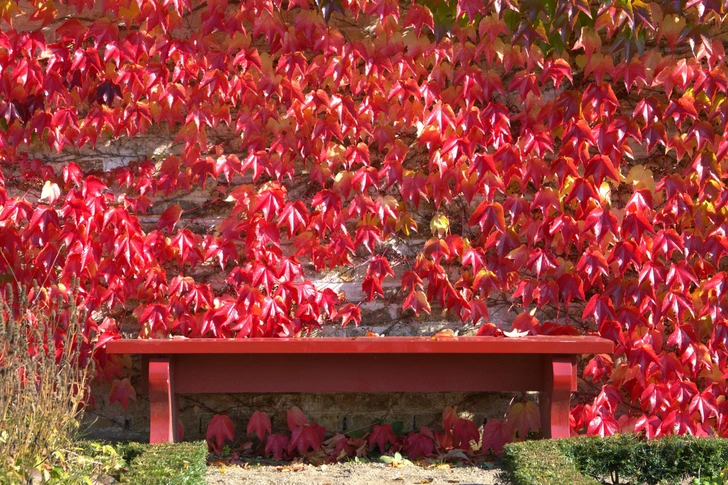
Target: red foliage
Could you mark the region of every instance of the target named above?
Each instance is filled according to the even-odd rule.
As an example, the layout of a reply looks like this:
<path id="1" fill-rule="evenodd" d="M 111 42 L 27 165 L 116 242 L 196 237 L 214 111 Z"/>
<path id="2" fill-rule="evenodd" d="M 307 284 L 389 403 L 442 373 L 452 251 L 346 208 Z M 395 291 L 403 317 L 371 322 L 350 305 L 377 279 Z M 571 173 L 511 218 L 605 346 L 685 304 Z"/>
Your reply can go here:
<path id="1" fill-rule="evenodd" d="M 468 460 L 479 454 L 500 453 L 504 444 L 515 438 L 524 437 L 528 431 L 539 431 L 537 420 L 538 409 L 533 402 L 525 401 L 511 406 L 503 422 L 495 419 L 488 420 L 483 430 L 481 447 L 481 433 L 475 422 L 458 416 L 456 408 L 448 407 L 443 412 L 442 431 L 433 431 L 427 427 L 421 427 L 418 432 L 402 433 L 389 424 L 372 424 L 369 432 L 361 436 L 362 430 L 358 429 L 350 435 L 338 433 L 325 440 L 327 430 L 314 422 L 310 422 L 297 407 L 290 408 L 287 414 L 291 420 L 288 434 L 271 432 L 270 419 L 266 413 L 255 411 L 248 422 L 247 435 L 255 433 L 261 444 L 255 447 L 252 440 L 231 451 L 247 455 L 263 454 L 277 460 L 299 458 L 319 461 L 324 454 L 327 461 L 333 462 L 357 456 L 362 457 L 372 452 L 391 455 L 401 451 L 407 454 L 411 460 L 437 458 Z M 216 415 L 208 425 L 207 437 L 210 448 L 215 453 L 220 453 L 225 440 L 234 441 L 234 423 L 225 415 Z M 521 435 L 515 435 L 516 429 L 526 429 Z M 535 409 L 536 417 L 532 417 Z"/>
<path id="2" fill-rule="evenodd" d="M 527 401 L 523 402 L 517 402 L 512 404 L 508 412 L 508 420 L 520 439 L 525 439 L 529 431 L 537 431 L 541 428 L 540 417 L 540 412 L 538 407 L 533 401 Z"/>
<path id="3" fill-rule="evenodd" d="M 312 451 L 317 451 L 321 446 L 324 440 L 325 430 L 316 423 L 311 423 L 295 428 L 297 429 L 292 430 L 288 450 L 289 456 L 295 448 L 300 456 L 304 454 L 310 449 Z"/>
<path id="4" fill-rule="evenodd" d="M 270 419 L 266 413 L 258 411 L 255 411 L 251 417 L 247 427 L 247 432 L 249 435 L 255 433 L 262 442 L 267 432 L 269 435 L 271 432 L 271 423 Z"/>
<path id="5" fill-rule="evenodd" d="M 393 444 L 397 441 L 393 432 L 391 425 L 387 424 L 382 425 L 375 425 L 369 437 L 369 449 L 373 450 L 375 445 L 377 445 L 380 453 L 385 453 L 387 450 L 387 445 Z"/>
<path id="6" fill-rule="evenodd" d="M 128 378 L 120 380 L 117 379 L 113 381 L 109 397 L 109 403 L 112 404 L 118 401 L 125 411 L 128 407 L 129 399 L 136 401 L 136 393 Z"/>
<path id="7" fill-rule="evenodd" d="M 443 435 L 437 435 L 439 446 L 446 449 L 455 448 L 460 448 L 466 450 L 471 450 L 471 441 L 476 443 L 476 449 L 480 440 L 480 433 L 477 426 L 473 421 L 459 417 L 455 408 L 451 407 L 447 407 L 443 412 L 442 426 L 445 432 Z"/>
<path id="8" fill-rule="evenodd" d="M 294 406 L 288 410 L 287 415 L 287 422 L 289 430 L 292 432 L 308 424 L 308 420 L 301 410 L 297 407 Z"/>
<path id="9" fill-rule="evenodd" d="M 494 453 L 499 455 L 502 451 L 505 444 L 513 440 L 514 431 L 513 424 L 508 421 L 503 421 L 493 418 L 486 422 L 483 429 L 482 446 L 484 450 L 492 450 Z"/>
<path id="10" fill-rule="evenodd" d="M 206 437 L 208 445 L 213 452 L 220 453 L 226 440 L 234 441 L 234 424 L 228 416 L 218 414 L 213 417 L 207 428 Z"/>
<path id="11" fill-rule="evenodd" d="M 288 437 L 282 434 L 269 434 L 266 442 L 265 449 L 265 454 L 267 455 L 271 454 L 275 460 L 281 460 L 286 452 L 289 445 L 289 441 Z"/>
<path id="12" fill-rule="evenodd" d="M 726 267 L 727 74 L 723 33 L 726 9 L 720 1 L 567 2 L 550 9 L 539 2 L 451 1 L 448 8 L 369 1 L 287 4 L 270 0 L 213 3 L 140 1 L 132 8 L 118 2 L 70 1 L 77 19 L 37 1 L 20 10 L 15 0 L 7 0 L 0 17 L 7 25 L 0 35 L 0 285 L 19 283 L 65 299 L 77 279 L 79 307 L 89 312 L 81 351 L 111 380 L 121 377 L 121 358 L 104 355 L 103 343 L 119 335 L 114 321 L 137 320 L 141 337 L 286 337 L 299 335 L 329 321 L 360 323 L 360 302 L 385 297 L 418 315 L 444 310 L 465 322 L 486 322 L 493 299 L 511 298 L 520 316 L 514 324 L 518 332 L 557 334 L 575 332 L 563 322 L 581 313 L 577 331 L 598 333 L 615 341 L 618 350 L 611 359 L 599 355 L 587 367 L 587 376 L 617 391 L 575 411 L 575 430 L 609 435 L 632 421 L 649 436 L 677 433 L 726 435 L 728 424 L 721 396 L 727 394 Z M 103 171 L 67 159 L 108 142 L 169 130 L 178 144 L 158 156 L 144 156 Z M 317 272 L 362 264 L 367 268 L 360 297 L 347 298 L 313 283 Z M 392 248 L 415 235 L 429 220 L 432 233 L 412 255 Z M 195 190 L 213 195 L 200 208 L 169 204 Z M 367 35 L 346 36 L 337 23 L 372 25 Z M 117 383 L 110 398 L 126 406 L 129 387 Z M 490 424 L 488 444 L 499 449 L 503 431 Z M 210 214 L 220 217 L 211 228 L 196 224 Z M 318 443 L 309 429 L 300 445 Z M 218 267 L 224 282 L 205 278 Z M 103 16 L 85 15 L 84 10 L 103 7 Z M 421 434 L 411 445 L 427 451 Z M 485 323 L 480 334 L 499 332 Z M 98 346 L 87 338 L 99 330 Z"/>
<path id="13" fill-rule="evenodd" d="M 434 437 L 430 429 L 426 427 L 421 427 L 419 432 L 410 433 L 405 439 L 403 444 L 403 448 L 412 459 L 429 456 L 433 454 L 435 447 L 435 442 Z"/>

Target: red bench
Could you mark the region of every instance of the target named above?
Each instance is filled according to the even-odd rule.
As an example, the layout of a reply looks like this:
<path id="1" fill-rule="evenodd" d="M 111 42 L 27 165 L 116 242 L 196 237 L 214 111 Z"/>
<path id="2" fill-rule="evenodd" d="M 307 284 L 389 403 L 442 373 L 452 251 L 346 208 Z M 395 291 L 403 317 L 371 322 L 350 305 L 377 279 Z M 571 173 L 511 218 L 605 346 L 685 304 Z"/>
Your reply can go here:
<path id="1" fill-rule="evenodd" d="M 380 392 L 539 391 L 542 428 L 544 437 L 569 437 L 570 394 L 576 390 L 576 356 L 580 354 L 612 353 L 614 342 L 598 337 L 529 336 L 518 338 L 490 337 L 455 337 L 434 339 L 430 337 L 255 339 L 228 340 L 224 339 L 125 339 L 108 342 L 106 349 L 110 354 L 142 354 L 143 374 L 147 374 L 150 404 L 150 442 L 177 441 L 177 417 L 176 394 L 206 393 L 353 392 L 359 393 Z"/>

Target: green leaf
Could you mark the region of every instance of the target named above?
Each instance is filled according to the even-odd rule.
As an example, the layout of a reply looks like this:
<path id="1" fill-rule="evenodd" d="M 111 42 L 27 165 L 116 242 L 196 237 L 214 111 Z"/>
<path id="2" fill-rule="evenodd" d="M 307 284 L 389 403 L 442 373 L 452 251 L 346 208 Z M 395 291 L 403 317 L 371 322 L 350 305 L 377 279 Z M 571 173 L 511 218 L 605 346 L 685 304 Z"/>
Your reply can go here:
<path id="1" fill-rule="evenodd" d="M 521 21 L 521 17 L 520 13 L 512 10 L 507 10 L 504 14 L 504 20 L 511 34 L 515 33 Z"/>
<path id="2" fill-rule="evenodd" d="M 589 29 L 593 29 L 595 25 L 596 20 L 598 11 L 596 7 L 592 6 L 591 10 L 592 12 L 591 18 L 582 12 L 580 12 L 577 16 L 576 22 L 574 30 L 578 33 L 582 27 L 586 27 Z"/>
<path id="3" fill-rule="evenodd" d="M 554 0 L 543 0 L 542 5 L 543 3 L 543 8 L 549 17 L 553 19 L 556 14 L 557 2 Z"/>
<path id="4" fill-rule="evenodd" d="M 542 50 L 546 57 L 551 51 L 556 50 L 560 54 L 566 50 L 566 46 L 562 39 L 559 31 L 555 31 L 549 36 L 548 41 L 548 45 L 541 42 L 536 42 Z"/>
<path id="5" fill-rule="evenodd" d="M 347 430 L 346 435 L 352 438 L 363 438 L 370 430 L 367 428 L 363 429 L 359 429 L 349 432 Z"/>

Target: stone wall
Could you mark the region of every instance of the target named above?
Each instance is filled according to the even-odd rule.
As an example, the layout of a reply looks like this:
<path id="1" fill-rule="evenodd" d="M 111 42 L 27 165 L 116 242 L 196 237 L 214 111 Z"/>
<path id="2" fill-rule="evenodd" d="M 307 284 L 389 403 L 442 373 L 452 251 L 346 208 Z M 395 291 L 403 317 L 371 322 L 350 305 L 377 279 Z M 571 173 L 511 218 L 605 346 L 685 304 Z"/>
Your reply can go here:
<path id="1" fill-rule="evenodd" d="M 286 411 L 293 406 L 299 407 L 310 420 L 318 423 L 330 432 L 342 432 L 365 428 L 373 424 L 403 422 L 405 431 L 418 430 L 422 425 L 440 430 L 442 410 L 447 406 L 456 406 L 463 416 L 474 419 L 478 425 L 482 425 L 485 419 L 493 417 L 502 419 L 512 395 L 501 393 L 385 393 L 377 394 L 236 394 L 182 395 L 178 402 L 180 409 L 179 417 L 184 427 L 184 440 L 204 439 L 207 425 L 215 414 L 225 413 L 234 421 L 236 439 L 244 441 L 248 420 L 254 411 L 264 411 L 271 416 L 273 431 L 287 432 Z M 146 395 L 139 394 L 136 402 L 132 402 L 125 412 L 118 403 L 108 406 L 108 385 L 101 384 L 94 387 L 96 407 L 86 413 L 84 427 L 91 437 L 114 440 L 149 440 L 149 403 Z M 132 381 L 139 390 L 139 374 L 134 372 Z"/>

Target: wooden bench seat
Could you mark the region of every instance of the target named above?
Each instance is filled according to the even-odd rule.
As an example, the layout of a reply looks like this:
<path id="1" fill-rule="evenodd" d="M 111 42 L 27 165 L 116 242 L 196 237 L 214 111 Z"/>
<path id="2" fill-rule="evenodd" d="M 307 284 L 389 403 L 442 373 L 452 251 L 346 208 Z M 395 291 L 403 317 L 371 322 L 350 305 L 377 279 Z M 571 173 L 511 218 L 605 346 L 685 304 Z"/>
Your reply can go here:
<path id="1" fill-rule="evenodd" d="M 272 393 L 295 392 L 322 393 L 349 392 L 353 393 L 418 392 L 538 391 L 543 435 L 547 437 L 569 437 L 570 393 L 576 390 L 576 359 L 579 354 L 612 353 L 614 342 L 595 336 L 531 336 L 518 338 L 469 337 L 391 337 L 265 339 L 125 339 L 108 342 L 106 348 L 109 354 L 142 354 L 143 372 L 147 376 L 150 405 L 150 442 L 177 441 L 177 394 L 210 393 Z"/>

